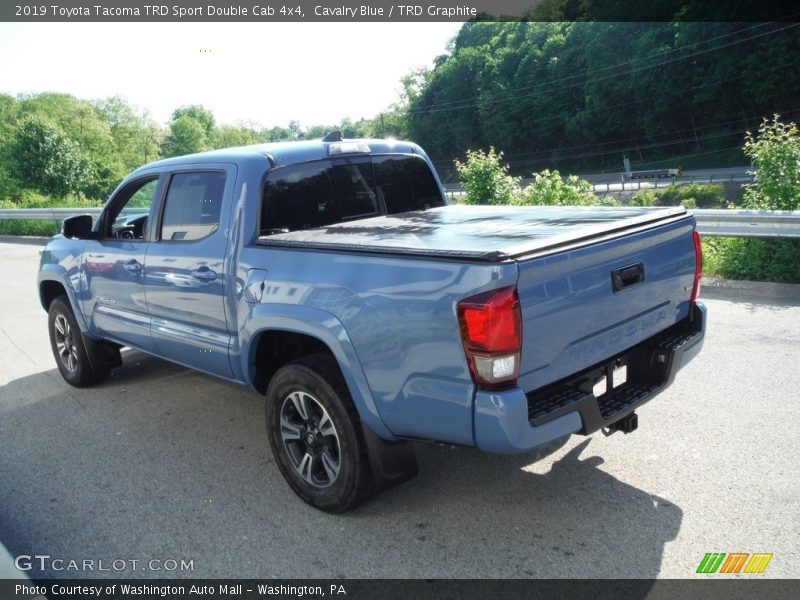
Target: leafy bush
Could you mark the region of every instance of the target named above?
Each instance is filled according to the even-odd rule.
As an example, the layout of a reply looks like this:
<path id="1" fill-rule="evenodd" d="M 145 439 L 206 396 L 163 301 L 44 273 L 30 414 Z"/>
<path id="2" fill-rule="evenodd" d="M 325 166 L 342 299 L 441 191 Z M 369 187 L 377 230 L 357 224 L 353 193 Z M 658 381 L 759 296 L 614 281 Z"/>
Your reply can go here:
<path id="1" fill-rule="evenodd" d="M 790 239 L 721 238 L 720 238 L 708 238 L 703 242 L 704 256 L 704 274 L 736 279 L 790 283 L 800 283 L 800 240 Z"/>
<path id="2" fill-rule="evenodd" d="M 749 208 L 769 210 L 797 210 L 800 206 L 800 133 L 795 123 L 783 124 L 776 114 L 771 121 L 764 119 L 757 136 L 747 133 L 744 149 L 745 154 L 753 160 L 757 167 L 753 183 L 745 186 L 744 205 Z M 800 240 L 788 239 L 717 238 L 704 241 L 706 273 L 730 278 L 795 283 L 800 283 Z"/>
<path id="3" fill-rule="evenodd" d="M 519 178 L 510 175 L 508 165 L 501 164 L 502 152 L 498 152 L 492 147 L 487 154 L 480 150 L 467 150 L 466 162 L 454 161 L 462 185 L 466 194 L 461 201 L 467 204 L 511 204 L 513 199 L 519 195 Z"/>
<path id="4" fill-rule="evenodd" d="M 754 177 L 754 183 L 746 185 L 744 198 L 746 207 L 770 210 L 796 210 L 800 208 L 800 133 L 795 122 L 785 124 L 779 121 L 779 115 L 775 115 L 771 122 L 765 119 L 759 129 L 757 138 L 747 131 L 744 153 L 753 160 L 757 168 Z"/>
<path id="5" fill-rule="evenodd" d="M 630 200 L 630 205 L 634 206 L 649 207 L 657 206 L 659 203 L 661 195 L 654 190 L 650 189 L 643 189 L 636 193 Z"/>
<path id="6" fill-rule="evenodd" d="M 588 181 L 581 179 L 574 175 L 570 175 L 564 180 L 558 171 L 545 169 L 539 173 L 534 173 L 532 183 L 523 190 L 514 203 L 521 205 L 596 205 L 600 203 L 599 198 L 592 192 L 591 185 Z"/>

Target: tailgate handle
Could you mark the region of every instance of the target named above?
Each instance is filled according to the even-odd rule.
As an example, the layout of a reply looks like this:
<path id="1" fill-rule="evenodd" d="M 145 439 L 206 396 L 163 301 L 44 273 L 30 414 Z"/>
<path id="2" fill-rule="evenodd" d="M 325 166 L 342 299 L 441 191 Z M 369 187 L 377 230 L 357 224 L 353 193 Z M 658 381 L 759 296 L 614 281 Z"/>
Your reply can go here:
<path id="1" fill-rule="evenodd" d="M 644 281 L 644 268 L 643 263 L 639 262 L 612 271 L 612 284 L 614 292 L 616 292 Z"/>

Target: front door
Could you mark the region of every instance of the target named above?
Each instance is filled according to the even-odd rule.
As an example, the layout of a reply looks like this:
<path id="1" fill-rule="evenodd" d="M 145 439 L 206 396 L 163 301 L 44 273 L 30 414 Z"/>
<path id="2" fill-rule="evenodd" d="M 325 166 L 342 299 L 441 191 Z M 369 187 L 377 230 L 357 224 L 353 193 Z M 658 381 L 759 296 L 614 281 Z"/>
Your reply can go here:
<path id="1" fill-rule="evenodd" d="M 157 173 L 134 181 L 122 188 L 111 201 L 100 223 L 96 239 L 87 242 L 83 256 L 82 271 L 88 293 L 84 300 L 84 314 L 90 316 L 90 329 L 95 335 L 146 351 L 152 351 L 153 347 L 144 284 L 144 267 L 148 244 L 148 226 L 152 221 L 154 201 L 159 190 L 159 178 Z"/>
<path id="2" fill-rule="evenodd" d="M 224 260 L 227 246 L 228 215 L 222 213 L 223 199 L 231 197 L 235 178 L 235 169 L 229 165 L 220 165 L 216 168 L 205 167 L 194 170 L 183 170 L 169 174 L 165 199 L 157 232 L 148 250 L 145 266 L 145 286 L 151 323 L 151 332 L 157 352 L 166 358 L 206 372 L 225 377 L 232 377 L 228 353 L 230 338 L 224 307 L 226 288 L 226 269 Z"/>

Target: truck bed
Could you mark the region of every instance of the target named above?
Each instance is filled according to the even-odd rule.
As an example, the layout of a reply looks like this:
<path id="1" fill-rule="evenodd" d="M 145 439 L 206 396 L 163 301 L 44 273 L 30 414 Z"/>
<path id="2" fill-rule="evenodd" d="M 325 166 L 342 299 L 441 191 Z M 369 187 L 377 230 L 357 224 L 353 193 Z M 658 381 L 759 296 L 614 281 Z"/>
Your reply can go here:
<path id="1" fill-rule="evenodd" d="M 326 250 L 413 255 L 495 262 L 546 254 L 568 247 L 578 247 L 591 242 L 686 217 L 684 207 L 569 207 L 547 206 L 527 207 L 451 205 L 432 209 L 344 222 L 317 228 L 260 236 L 257 244 L 272 246 Z"/>

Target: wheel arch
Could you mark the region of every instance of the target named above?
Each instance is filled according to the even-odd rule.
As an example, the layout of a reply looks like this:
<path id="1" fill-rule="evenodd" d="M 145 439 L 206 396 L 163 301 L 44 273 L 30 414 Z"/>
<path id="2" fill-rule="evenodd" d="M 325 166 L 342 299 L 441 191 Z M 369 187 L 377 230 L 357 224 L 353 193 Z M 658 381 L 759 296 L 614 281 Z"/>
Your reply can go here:
<path id="1" fill-rule="evenodd" d="M 328 312 L 302 307 L 293 307 L 293 314 L 280 313 L 273 305 L 260 305 L 255 308 L 242 333 L 242 372 L 247 382 L 260 392 L 265 393 L 270 380 L 281 366 L 299 358 L 313 354 L 326 353 L 332 356 L 346 384 L 362 422 L 383 439 L 391 441 L 395 439 L 381 419 L 353 344 L 340 322 Z"/>
<path id="2" fill-rule="evenodd" d="M 58 297 L 63 295 L 67 295 L 66 289 L 60 281 L 47 279 L 40 282 L 39 289 L 40 302 L 43 308 L 47 311 L 54 300 Z"/>
<path id="3" fill-rule="evenodd" d="M 81 331 L 84 335 L 88 334 L 88 327 L 75 290 L 68 273 L 64 268 L 57 265 L 44 265 L 37 278 L 40 303 L 44 310 L 48 311 L 53 300 L 62 295 L 66 296 Z"/>

